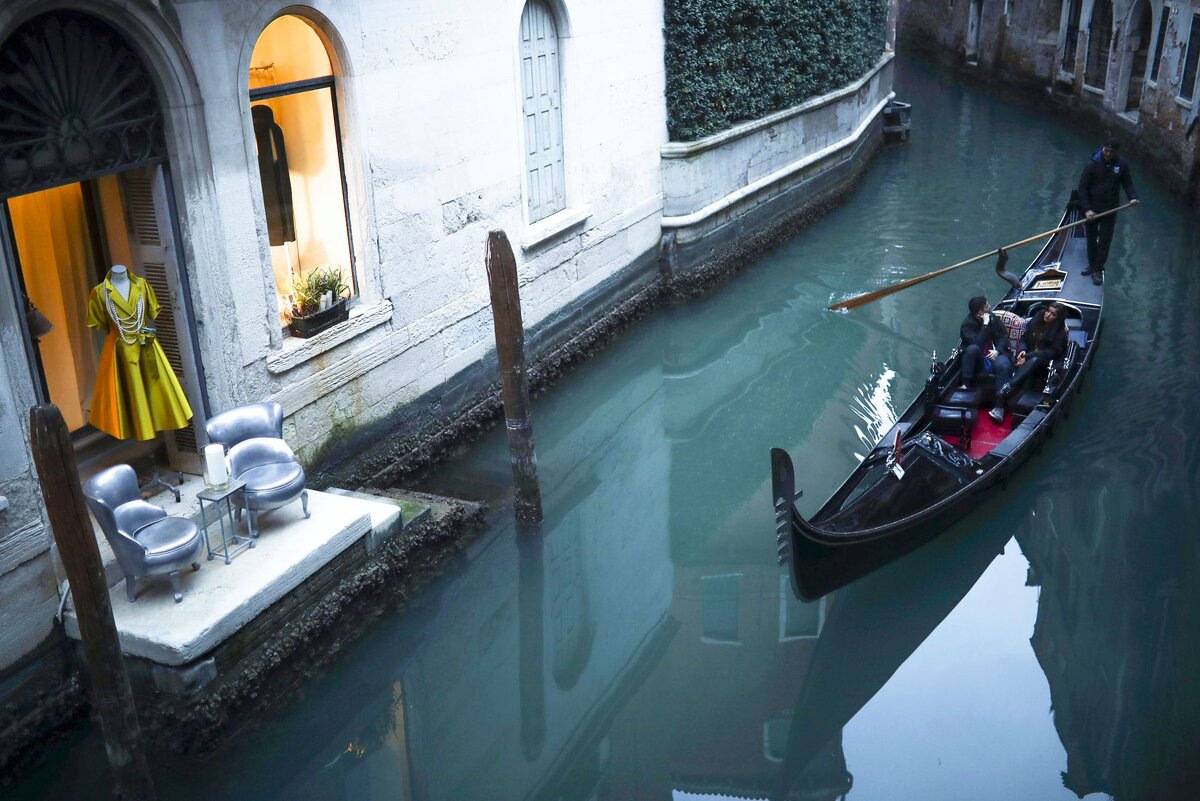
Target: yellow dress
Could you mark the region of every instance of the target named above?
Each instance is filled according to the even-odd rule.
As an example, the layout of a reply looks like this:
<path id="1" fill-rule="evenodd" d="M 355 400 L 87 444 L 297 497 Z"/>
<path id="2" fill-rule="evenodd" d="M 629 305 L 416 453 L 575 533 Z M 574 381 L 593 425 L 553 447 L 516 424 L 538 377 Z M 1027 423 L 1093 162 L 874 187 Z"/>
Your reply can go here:
<path id="1" fill-rule="evenodd" d="M 117 438 L 153 439 L 158 431 L 179 429 L 186 426 L 192 415 L 192 410 L 159 342 L 147 329 L 158 315 L 160 307 L 152 288 L 142 277 L 131 275 L 128 300 L 115 290 L 107 278 L 90 293 L 86 325 L 107 331 L 108 335 L 102 349 L 90 415 L 91 424 Z M 109 310 L 109 301 L 125 329 L 121 330 Z M 140 317 L 138 309 L 140 300 L 142 305 Z M 140 318 L 142 326 L 135 326 Z"/>

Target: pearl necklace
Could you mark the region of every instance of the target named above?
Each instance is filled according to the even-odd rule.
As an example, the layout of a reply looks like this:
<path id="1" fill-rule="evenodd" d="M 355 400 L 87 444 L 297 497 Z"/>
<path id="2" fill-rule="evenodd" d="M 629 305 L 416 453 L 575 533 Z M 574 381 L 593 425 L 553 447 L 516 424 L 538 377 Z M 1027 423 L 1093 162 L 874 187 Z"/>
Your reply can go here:
<path id="1" fill-rule="evenodd" d="M 119 336 L 122 342 L 128 345 L 133 345 L 139 342 L 145 318 L 144 309 L 144 296 L 139 296 L 135 309 L 129 316 L 121 316 L 115 307 L 110 293 L 106 293 L 106 308 L 110 318 L 117 327 Z"/>

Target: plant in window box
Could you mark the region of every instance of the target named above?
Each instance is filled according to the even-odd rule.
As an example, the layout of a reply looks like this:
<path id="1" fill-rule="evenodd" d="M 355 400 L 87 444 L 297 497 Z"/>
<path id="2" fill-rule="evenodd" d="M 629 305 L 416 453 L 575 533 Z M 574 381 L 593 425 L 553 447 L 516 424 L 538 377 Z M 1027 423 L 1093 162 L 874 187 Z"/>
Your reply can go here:
<path id="1" fill-rule="evenodd" d="M 301 338 L 311 337 L 349 318 L 348 305 L 349 287 L 345 282 L 341 268 L 325 267 L 313 270 L 299 277 L 293 284 L 294 300 L 289 328 L 293 336 Z"/>

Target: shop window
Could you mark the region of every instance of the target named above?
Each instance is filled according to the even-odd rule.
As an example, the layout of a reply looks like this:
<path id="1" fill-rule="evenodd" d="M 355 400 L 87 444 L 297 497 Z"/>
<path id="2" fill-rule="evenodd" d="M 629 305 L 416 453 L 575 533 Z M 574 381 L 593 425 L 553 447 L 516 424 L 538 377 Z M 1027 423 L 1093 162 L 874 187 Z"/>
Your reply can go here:
<path id="1" fill-rule="evenodd" d="M 1149 81 L 1154 84 L 1158 79 L 1160 63 L 1162 58 L 1164 48 L 1167 25 L 1171 12 L 1171 7 L 1164 4 L 1160 12 L 1159 22 L 1152 59 Z"/>
<path id="2" fill-rule="evenodd" d="M 1188 101 L 1193 100 L 1197 81 L 1197 72 L 1200 67 L 1200 14 L 1194 14 L 1192 17 L 1179 94 L 1180 99 Z"/>
<path id="3" fill-rule="evenodd" d="M 352 295 L 357 292 L 350 245 L 350 234 L 334 70 L 324 42 L 309 22 L 295 15 L 279 16 L 266 27 L 254 47 L 249 75 L 249 95 L 268 239 L 281 322 L 286 323 L 296 302 L 299 280 L 314 271 L 330 267 L 341 270 Z"/>
<path id="4" fill-rule="evenodd" d="M 526 184 L 529 222 L 535 222 L 564 209 L 566 205 L 560 71 L 557 27 L 550 9 L 543 3 L 532 0 L 524 7 L 520 28 L 521 79 L 523 94 L 524 139 L 526 155 Z"/>

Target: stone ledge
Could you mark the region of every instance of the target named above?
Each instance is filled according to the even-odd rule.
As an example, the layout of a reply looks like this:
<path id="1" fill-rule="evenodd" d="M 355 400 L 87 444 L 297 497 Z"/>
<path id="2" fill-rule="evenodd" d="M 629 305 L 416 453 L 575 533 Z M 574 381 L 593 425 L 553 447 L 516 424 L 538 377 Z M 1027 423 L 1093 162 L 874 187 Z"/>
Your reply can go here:
<path id="1" fill-rule="evenodd" d="M 392 319 L 393 307 L 391 302 L 386 300 L 381 303 L 351 309 L 349 319 L 311 338 L 305 339 L 290 337 L 285 339 L 281 350 L 267 356 L 267 370 L 273 374 L 281 374 L 332 349 L 337 346 Z"/>
<path id="2" fill-rule="evenodd" d="M 385 525 L 399 513 L 396 507 L 309 490 L 311 518 L 305 519 L 299 502 L 260 516 L 261 535 L 255 548 L 240 552 L 228 566 L 219 559 L 201 561 L 200 572 L 183 571 L 183 602 L 174 604 L 166 577 L 155 577 L 139 581 L 138 601 L 127 602 L 122 584 L 110 589 L 110 598 L 123 652 L 161 665 L 184 666 L 201 658 L 370 532 L 373 514 Z M 72 639 L 79 639 L 78 623 L 73 608 L 66 615 L 65 631 Z"/>
<path id="3" fill-rule="evenodd" d="M 866 113 L 855 129 L 847 136 L 815 152 L 807 154 L 795 161 L 738 189 L 691 213 L 675 216 L 664 215 L 661 222 L 663 229 L 683 229 L 704 221 L 716 214 L 814 164 L 835 155 L 857 143 L 868 130 L 886 106 L 895 96 L 895 92 L 891 91 Z"/>
<path id="4" fill-rule="evenodd" d="M 592 212 L 590 205 L 565 209 L 526 227 L 521 239 L 522 250 L 529 250 L 587 220 L 591 216 Z"/>

